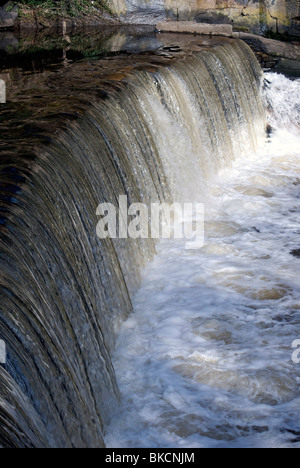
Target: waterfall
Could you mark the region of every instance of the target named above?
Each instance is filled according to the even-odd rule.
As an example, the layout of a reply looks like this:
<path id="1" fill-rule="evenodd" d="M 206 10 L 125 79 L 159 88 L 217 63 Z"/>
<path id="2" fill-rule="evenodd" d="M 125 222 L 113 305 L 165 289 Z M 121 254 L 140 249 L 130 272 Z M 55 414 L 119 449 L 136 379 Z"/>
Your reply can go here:
<path id="1" fill-rule="evenodd" d="M 299 235 L 300 213 L 299 208 L 300 130 L 300 83 L 269 72 L 265 76 L 264 97 L 268 109 L 267 116 L 271 129 L 265 142 L 255 153 L 248 148 L 247 158 L 239 157 L 229 166 L 219 170 L 209 181 L 205 201 L 205 243 L 199 248 L 187 249 L 181 239 L 163 239 L 158 243 L 156 257 L 144 270 L 141 286 L 132 299 L 134 313 L 121 325 L 112 359 L 123 402 L 104 433 L 107 447 L 122 448 L 150 447 L 156 449 L 209 448 L 300 447 L 298 410 L 299 406 L 300 352 L 299 327 Z"/>
<path id="2" fill-rule="evenodd" d="M 129 204 L 180 201 L 203 201 L 208 182 L 220 168 L 230 165 L 236 156 L 257 147 L 265 133 L 265 115 L 260 96 L 262 73 L 253 53 L 244 43 L 237 41 L 192 55 L 153 72 L 141 71 L 132 76 L 122 90 L 112 92 L 104 99 L 92 103 L 84 115 L 52 135 L 49 143 L 40 148 L 37 159 L 28 166 L 26 179 L 17 175 L 23 168 L 6 161 L 1 167 L 1 295 L 0 338 L 6 343 L 7 357 L 5 365 L 0 367 L 1 392 L 0 397 L 0 445 L 7 447 L 103 447 L 103 427 L 109 423 L 112 409 L 117 407 L 120 398 L 111 357 L 120 323 L 132 312 L 131 299 L 140 283 L 141 272 L 155 254 L 155 242 L 150 239 L 100 239 L 96 237 L 97 207 L 100 203 L 118 204 L 119 195 L 127 195 Z"/>

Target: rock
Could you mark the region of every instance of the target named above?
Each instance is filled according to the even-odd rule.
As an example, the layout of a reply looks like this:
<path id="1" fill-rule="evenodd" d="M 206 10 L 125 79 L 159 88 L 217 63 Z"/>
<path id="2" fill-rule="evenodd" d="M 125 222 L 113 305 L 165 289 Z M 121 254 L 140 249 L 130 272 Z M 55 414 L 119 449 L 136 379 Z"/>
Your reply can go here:
<path id="1" fill-rule="evenodd" d="M 300 78 L 300 60 L 294 60 L 283 58 L 281 58 L 272 70 L 273 71 L 289 76 L 289 77 Z M 300 254 L 300 249 L 299 252 Z"/>
<path id="2" fill-rule="evenodd" d="M 16 21 L 18 17 L 18 7 L 14 2 L 10 1 L 7 3 L 2 7 L 0 7 L 0 29 L 9 29 L 14 28 Z"/>
<path id="3" fill-rule="evenodd" d="M 218 10 L 214 11 L 203 11 L 195 16 L 195 21 L 200 23 L 215 24 L 227 24 L 231 23 L 231 20 L 229 15 L 223 13 Z"/>
<path id="4" fill-rule="evenodd" d="M 300 249 L 296 249 L 294 250 L 293 250 L 289 253 L 292 255 L 298 258 L 300 258 Z"/>
<path id="5" fill-rule="evenodd" d="M 242 33 L 235 34 L 235 37 L 238 37 L 246 42 L 258 50 L 260 50 L 265 53 L 277 57 L 282 57 L 294 60 L 300 60 L 300 49 L 299 45 L 291 43 L 278 41 L 279 40 L 270 39 L 251 34 L 240 32 Z"/>
<path id="6" fill-rule="evenodd" d="M 110 4 L 113 11 L 125 22 L 147 22 L 152 24 L 154 18 L 161 18 L 161 22 L 165 20 L 196 21 L 207 24 L 225 24 L 227 23 L 250 29 L 252 33 L 259 34 L 271 30 L 275 33 L 287 34 L 300 36 L 299 0 L 188 0 L 110 0 Z"/>
<path id="7" fill-rule="evenodd" d="M 169 22 L 165 22 L 156 24 L 156 29 L 161 32 L 191 33 L 193 34 L 206 35 L 222 36 L 229 37 L 233 37 L 233 29 L 231 25 L 225 24 L 213 24 L 190 22 L 185 21 L 179 22 Z"/>

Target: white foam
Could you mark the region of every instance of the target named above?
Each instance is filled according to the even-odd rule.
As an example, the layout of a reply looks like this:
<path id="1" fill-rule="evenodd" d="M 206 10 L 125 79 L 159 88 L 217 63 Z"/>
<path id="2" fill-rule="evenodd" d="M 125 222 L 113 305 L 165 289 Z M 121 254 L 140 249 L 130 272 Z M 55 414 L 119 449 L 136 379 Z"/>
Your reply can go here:
<path id="1" fill-rule="evenodd" d="M 152 264 L 145 271 L 142 285 L 134 300 L 134 313 L 121 328 L 114 359 L 114 364 L 122 395 L 122 405 L 106 432 L 106 443 L 110 447 L 300 447 L 294 432 L 300 432 L 299 416 L 299 397 L 300 367 L 292 362 L 293 341 L 300 338 L 299 325 L 300 319 L 299 278 L 300 260 L 289 253 L 300 248 L 300 211 L 299 207 L 300 187 L 300 83 L 290 81 L 283 77 L 269 74 L 268 102 L 273 104 L 269 122 L 276 128 L 271 139 L 259 153 L 235 162 L 232 168 L 224 170 L 214 179 L 206 204 L 206 245 L 202 250 L 186 251 L 183 242 L 174 240 L 162 241 L 159 245 L 159 252 Z"/>

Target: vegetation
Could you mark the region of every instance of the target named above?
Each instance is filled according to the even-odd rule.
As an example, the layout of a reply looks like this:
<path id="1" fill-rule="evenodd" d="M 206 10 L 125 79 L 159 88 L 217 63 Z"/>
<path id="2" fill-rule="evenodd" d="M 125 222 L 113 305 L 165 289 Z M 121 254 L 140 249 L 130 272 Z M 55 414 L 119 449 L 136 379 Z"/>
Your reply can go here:
<path id="1" fill-rule="evenodd" d="M 264 33 L 264 37 L 271 39 L 274 39 L 279 41 L 286 42 L 299 41 L 299 38 L 291 35 L 279 33 L 280 32 L 275 32 L 272 30 L 268 30 Z"/>
<path id="2" fill-rule="evenodd" d="M 84 15 L 90 15 L 98 11 L 104 11 L 111 14 L 111 11 L 109 5 L 109 0 L 19 0 L 18 3 L 20 7 L 20 16 L 26 16 L 26 10 L 30 9 L 35 11 L 39 14 L 51 17 L 56 16 L 67 16 L 76 17 Z"/>

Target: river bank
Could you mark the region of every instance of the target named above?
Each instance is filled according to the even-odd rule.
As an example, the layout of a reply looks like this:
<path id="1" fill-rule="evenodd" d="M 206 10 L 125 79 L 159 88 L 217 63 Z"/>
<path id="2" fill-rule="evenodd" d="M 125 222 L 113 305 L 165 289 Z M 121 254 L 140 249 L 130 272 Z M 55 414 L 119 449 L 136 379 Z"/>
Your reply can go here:
<path id="1" fill-rule="evenodd" d="M 116 15 L 113 14 L 106 2 L 95 2 L 96 6 L 94 8 L 94 2 L 89 3 L 85 0 L 78 0 L 73 8 L 65 8 L 54 2 L 50 2 L 37 4 L 38 2 L 27 3 L 9 1 L 1 7 L 0 3 L 0 30 L 11 30 L 23 32 L 32 31 L 53 30 L 70 32 L 76 29 L 83 29 L 99 27 L 107 24 L 112 25 L 120 22 Z"/>

